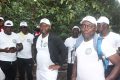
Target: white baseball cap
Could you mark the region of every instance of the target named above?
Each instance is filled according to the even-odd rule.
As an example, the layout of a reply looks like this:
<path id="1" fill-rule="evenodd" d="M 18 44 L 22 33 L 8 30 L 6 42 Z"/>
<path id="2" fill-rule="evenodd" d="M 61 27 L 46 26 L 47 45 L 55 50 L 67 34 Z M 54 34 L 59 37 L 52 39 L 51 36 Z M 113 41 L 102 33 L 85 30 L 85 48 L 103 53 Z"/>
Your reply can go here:
<path id="1" fill-rule="evenodd" d="M 82 25 L 83 21 L 88 21 L 96 25 L 97 27 L 97 22 L 95 17 L 91 16 L 88 16 L 84 17 L 80 23 L 81 23 Z"/>
<path id="2" fill-rule="evenodd" d="M 73 30 L 75 28 L 79 29 L 80 32 L 80 28 L 77 26 L 75 26 L 71 29 Z"/>
<path id="3" fill-rule="evenodd" d="M 13 26 L 13 22 L 11 20 L 7 20 L 6 22 L 5 20 L 4 26 L 11 26 L 9 27 Z"/>
<path id="4" fill-rule="evenodd" d="M 4 18 L 2 17 L 0 17 L 0 20 L 3 20 L 4 22 Z"/>
<path id="5" fill-rule="evenodd" d="M 27 25 L 28 27 L 27 22 L 24 21 L 20 22 L 20 24 L 21 28 L 22 26 L 27 27 Z"/>
<path id="6" fill-rule="evenodd" d="M 109 25 L 109 19 L 107 17 L 103 16 L 101 16 L 97 21 L 97 23 L 105 23 Z"/>
<path id="7" fill-rule="evenodd" d="M 50 25 L 51 25 L 50 21 L 46 18 L 44 18 L 40 20 L 40 24 L 43 23 Z"/>

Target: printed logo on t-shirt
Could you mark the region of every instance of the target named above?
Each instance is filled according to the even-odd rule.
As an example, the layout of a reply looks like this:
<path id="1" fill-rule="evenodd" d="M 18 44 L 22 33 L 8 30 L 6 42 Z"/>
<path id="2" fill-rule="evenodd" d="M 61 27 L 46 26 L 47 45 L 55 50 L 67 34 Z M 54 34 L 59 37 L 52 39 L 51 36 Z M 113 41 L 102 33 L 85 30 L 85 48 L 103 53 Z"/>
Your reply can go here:
<path id="1" fill-rule="evenodd" d="M 46 41 L 43 45 L 43 47 L 46 47 L 48 44 Z"/>
<path id="2" fill-rule="evenodd" d="M 85 51 L 86 56 L 87 55 L 90 55 L 92 53 L 92 49 L 91 48 L 87 48 Z"/>
<path id="3" fill-rule="evenodd" d="M 13 39 L 12 41 L 13 43 L 17 43 L 16 39 Z"/>
<path id="4" fill-rule="evenodd" d="M 27 42 L 31 42 L 31 40 L 29 39 L 27 39 Z"/>

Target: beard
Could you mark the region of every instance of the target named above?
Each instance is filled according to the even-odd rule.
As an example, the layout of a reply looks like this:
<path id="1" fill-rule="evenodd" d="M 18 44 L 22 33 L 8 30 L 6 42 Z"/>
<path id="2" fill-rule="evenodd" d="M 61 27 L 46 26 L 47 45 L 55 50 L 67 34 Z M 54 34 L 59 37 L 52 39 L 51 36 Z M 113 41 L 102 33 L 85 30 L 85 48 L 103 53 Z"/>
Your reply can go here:
<path id="1" fill-rule="evenodd" d="M 88 41 L 93 38 L 94 34 L 94 33 L 90 34 L 82 34 L 84 38 L 85 41 Z"/>

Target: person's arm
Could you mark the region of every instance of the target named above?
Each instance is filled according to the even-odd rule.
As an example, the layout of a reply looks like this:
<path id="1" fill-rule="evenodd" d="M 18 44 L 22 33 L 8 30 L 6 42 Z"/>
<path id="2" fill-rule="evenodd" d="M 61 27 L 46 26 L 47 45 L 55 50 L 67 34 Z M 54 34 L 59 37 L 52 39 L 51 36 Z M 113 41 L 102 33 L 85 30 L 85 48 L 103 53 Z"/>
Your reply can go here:
<path id="1" fill-rule="evenodd" d="M 9 52 L 9 48 L 7 47 L 8 48 L 0 49 L 0 52 L 4 52 L 8 53 Z"/>
<path id="2" fill-rule="evenodd" d="M 111 56 L 110 55 L 109 59 L 114 66 L 114 67 L 111 72 L 106 79 L 107 80 L 116 80 L 116 79 L 120 74 L 120 56 L 117 54 L 115 54 Z"/>
<path id="3" fill-rule="evenodd" d="M 59 58 L 58 59 L 54 65 L 50 65 L 49 68 L 49 69 L 56 70 L 60 69 L 66 61 L 64 60 L 66 60 L 66 56 L 67 52 L 66 47 L 64 44 L 63 40 L 59 37 L 55 35 L 53 35 L 51 36 L 54 43 L 54 48 L 55 46 L 58 52 L 59 53 L 55 55 Z"/>
<path id="4" fill-rule="evenodd" d="M 23 48 L 23 47 L 22 43 L 17 43 L 16 46 L 17 51 L 21 51 Z"/>
<path id="5" fill-rule="evenodd" d="M 72 74 L 71 78 L 72 80 L 76 80 L 77 74 L 77 56 L 75 59 L 75 62 L 73 66 Z"/>

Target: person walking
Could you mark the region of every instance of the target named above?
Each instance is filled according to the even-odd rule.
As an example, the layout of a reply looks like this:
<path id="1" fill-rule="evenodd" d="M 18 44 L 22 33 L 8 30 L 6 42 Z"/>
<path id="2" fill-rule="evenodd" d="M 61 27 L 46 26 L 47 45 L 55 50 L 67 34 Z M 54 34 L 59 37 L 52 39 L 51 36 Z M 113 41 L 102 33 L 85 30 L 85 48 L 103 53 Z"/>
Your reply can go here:
<path id="1" fill-rule="evenodd" d="M 16 76 L 16 71 L 17 65 L 16 58 L 17 60 L 16 53 L 17 52 L 19 51 L 22 50 L 23 47 L 19 39 L 19 38 L 16 33 L 12 32 L 13 22 L 10 20 L 6 20 L 8 21 L 5 21 L 3 29 L 4 29 L 4 31 L 0 33 L 0 66 L 5 75 L 5 80 L 15 80 Z"/>
<path id="2" fill-rule="evenodd" d="M 120 68 L 120 60 L 119 56 L 116 52 L 115 48 L 112 47 L 109 43 L 109 41 L 105 41 L 105 40 L 101 42 L 101 46 L 99 49 L 98 46 L 98 35 L 96 35 L 97 26 L 97 22 L 95 18 L 92 16 L 88 16 L 84 17 L 80 23 L 81 25 L 81 31 L 82 35 L 80 36 L 78 40 L 80 41 L 75 41 L 80 45 L 77 45 L 76 50 L 76 58 L 73 68 L 72 80 L 116 80 L 116 78 L 119 74 Z M 113 70 L 109 76 L 105 78 L 104 73 L 104 67 L 103 62 L 102 60 L 104 59 L 99 58 L 99 56 L 97 52 L 100 48 L 101 48 L 103 53 L 112 63 L 113 64 L 115 65 Z"/>
<path id="3" fill-rule="evenodd" d="M 75 56 L 75 52 L 74 54 L 75 50 L 74 52 L 74 46 L 76 42 L 76 39 L 77 41 L 79 34 L 80 36 L 80 28 L 78 26 L 74 26 L 72 29 L 72 36 L 71 36 L 66 39 L 64 43 L 68 50 L 68 55 L 67 64 L 68 62 L 67 69 L 67 80 L 71 80 L 72 70 L 74 62 Z"/>
<path id="4" fill-rule="evenodd" d="M 26 80 L 27 77 L 27 80 L 33 80 L 33 76 L 32 72 L 33 68 L 32 70 L 33 63 L 32 54 L 32 48 L 34 35 L 29 32 L 28 30 L 28 26 L 27 22 L 23 21 L 20 23 L 20 32 L 18 34 L 19 37 L 21 42 L 22 42 L 23 46 L 23 48 L 20 52 L 19 51 L 17 55 L 18 59 L 17 57 L 18 65 L 19 79 L 20 80 Z M 27 76 L 26 78 L 25 76 L 25 72 Z"/>
<path id="5" fill-rule="evenodd" d="M 44 18 L 40 20 L 40 29 L 41 33 L 38 37 L 37 36 L 34 40 L 35 51 L 33 52 L 37 52 L 36 57 L 37 68 L 36 73 L 36 80 L 57 80 L 58 71 L 64 62 L 65 60 L 65 54 L 67 54 L 66 48 L 63 41 L 57 36 L 53 33 L 50 32 L 51 28 L 51 24 L 49 20 L 46 18 Z"/>

